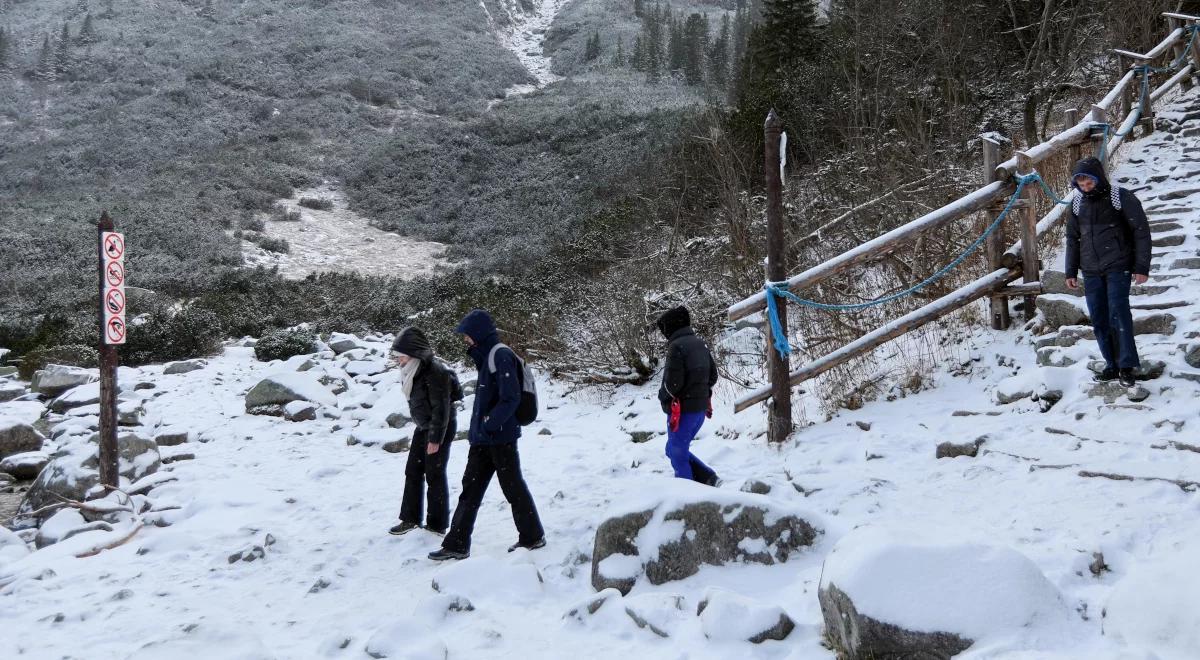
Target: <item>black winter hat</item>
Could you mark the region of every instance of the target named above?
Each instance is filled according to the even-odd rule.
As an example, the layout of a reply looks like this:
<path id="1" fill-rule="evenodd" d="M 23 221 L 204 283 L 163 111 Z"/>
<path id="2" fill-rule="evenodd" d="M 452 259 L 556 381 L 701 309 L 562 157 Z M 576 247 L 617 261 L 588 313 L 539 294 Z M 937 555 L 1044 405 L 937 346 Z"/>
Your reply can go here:
<path id="1" fill-rule="evenodd" d="M 410 326 L 404 328 L 400 331 L 392 345 L 391 350 L 405 354 L 423 361 L 431 360 L 434 354 L 431 345 L 425 334 L 418 328 Z"/>
<path id="2" fill-rule="evenodd" d="M 681 329 L 691 325 L 691 321 L 690 314 L 687 308 L 683 306 L 678 306 L 667 311 L 658 318 L 656 325 L 666 338 L 670 338 L 672 334 Z"/>

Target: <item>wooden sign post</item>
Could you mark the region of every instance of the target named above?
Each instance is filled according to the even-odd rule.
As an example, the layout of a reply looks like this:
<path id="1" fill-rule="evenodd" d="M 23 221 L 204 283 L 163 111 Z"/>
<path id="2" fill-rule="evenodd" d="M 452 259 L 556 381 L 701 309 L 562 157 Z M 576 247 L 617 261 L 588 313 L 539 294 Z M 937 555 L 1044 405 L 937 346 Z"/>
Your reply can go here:
<path id="1" fill-rule="evenodd" d="M 765 173 L 767 229 L 767 263 L 766 274 L 769 282 L 780 282 L 787 279 L 788 267 L 786 259 L 786 233 L 784 224 L 782 194 L 781 139 L 783 123 L 772 109 L 766 119 L 764 127 L 765 147 Z M 775 347 L 775 338 L 772 330 L 768 329 L 767 355 L 768 372 L 772 390 L 772 398 L 768 405 L 768 440 L 772 443 L 783 443 L 793 431 L 791 397 L 791 389 L 789 379 L 790 366 L 788 358 L 779 354 Z M 788 330 L 786 304 L 781 301 L 777 306 L 780 325 L 786 342 Z"/>
<path id="2" fill-rule="evenodd" d="M 119 361 L 117 346 L 125 343 L 126 336 L 125 261 L 125 244 L 123 234 L 114 232 L 114 224 L 108 213 L 104 211 L 99 222 L 99 297 L 100 410 L 99 455 L 99 474 L 101 485 L 115 489 L 119 484 L 119 474 L 117 436 L 117 373 Z"/>

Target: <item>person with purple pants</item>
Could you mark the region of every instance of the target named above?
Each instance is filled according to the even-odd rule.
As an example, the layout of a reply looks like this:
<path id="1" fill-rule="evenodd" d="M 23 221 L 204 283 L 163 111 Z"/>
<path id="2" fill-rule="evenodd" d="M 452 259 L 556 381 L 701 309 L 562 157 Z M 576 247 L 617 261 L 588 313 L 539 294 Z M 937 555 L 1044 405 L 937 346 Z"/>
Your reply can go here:
<path id="1" fill-rule="evenodd" d="M 711 403 L 712 389 L 718 378 L 717 368 L 710 351 L 701 338 L 696 335 L 691 325 L 690 314 L 686 307 L 680 306 L 667 311 L 657 321 L 657 326 L 669 342 L 662 383 L 658 396 L 663 410 L 668 416 L 668 437 L 665 451 L 672 465 L 675 477 L 689 479 L 714 487 L 720 482 L 717 474 L 690 452 L 690 444 L 701 428 L 706 418 L 711 416 Z"/>

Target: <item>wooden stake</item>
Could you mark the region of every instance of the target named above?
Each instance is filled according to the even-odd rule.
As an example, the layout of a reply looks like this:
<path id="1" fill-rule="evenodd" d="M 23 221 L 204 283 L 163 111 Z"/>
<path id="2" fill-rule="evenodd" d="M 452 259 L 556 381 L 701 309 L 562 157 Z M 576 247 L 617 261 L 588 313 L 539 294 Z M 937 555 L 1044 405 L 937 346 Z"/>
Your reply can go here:
<path id="1" fill-rule="evenodd" d="M 765 149 L 764 154 L 766 195 L 767 199 L 767 259 L 766 274 L 768 282 L 781 282 L 787 279 L 788 271 L 786 248 L 787 242 L 783 214 L 780 142 L 783 123 L 772 108 L 767 117 L 764 126 Z M 768 440 L 772 443 L 781 443 L 787 440 L 793 430 L 791 396 L 789 380 L 790 363 L 775 348 L 775 338 L 768 324 L 768 370 L 771 387 L 771 400 L 768 406 Z M 786 303 L 776 305 L 785 341 L 788 336 L 788 328 Z"/>
<path id="2" fill-rule="evenodd" d="M 1029 202 L 1025 208 L 1015 209 L 1020 219 L 1021 247 L 1023 283 L 1039 282 L 1039 270 L 1037 228 L 1037 211 L 1034 203 L 1037 185 L 1025 185 L 1020 198 Z M 1032 320 L 1036 314 L 1036 297 L 1032 295 L 1024 296 L 1024 314 L 1026 321 Z M 1030 158 L 1022 152 L 1017 152 L 1018 173 L 1028 174 L 1034 170 Z"/>
<path id="3" fill-rule="evenodd" d="M 983 137 L 983 184 L 986 185 L 997 180 L 996 168 L 1000 160 L 1000 143 L 988 137 Z M 1011 324 L 1011 318 L 1007 298 L 994 293 L 989 299 L 991 327 L 995 330 L 1007 330 Z M 1002 226 L 986 238 L 985 248 L 989 272 L 999 269 L 1002 256 L 1005 250 L 1004 230 Z M 994 205 L 985 214 L 986 221 L 989 226 L 1003 209 Z"/>
<path id="4" fill-rule="evenodd" d="M 99 220 L 97 237 L 99 304 L 98 309 L 100 391 L 99 468 L 100 484 L 112 488 L 117 488 L 119 479 L 117 436 L 118 411 L 117 406 L 117 373 L 119 361 L 117 347 L 107 342 L 104 324 L 104 274 L 103 232 L 115 231 L 113 222 L 106 210 Z"/>
<path id="5" fill-rule="evenodd" d="M 1173 47 L 1174 58 L 1173 61 L 1177 61 L 1184 57 L 1186 48 L 1186 43 L 1178 42 Z M 1185 26 L 1180 19 L 1173 17 L 1168 17 L 1169 28 L 1172 32 Z M 1185 90 L 1190 90 L 1193 85 L 1191 78 L 1186 78 L 1181 82 Z"/>
<path id="6" fill-rule="evenodd" d="M 1082 143 L 1077 143 L 1071 145 L 1068 149 L 1068 154 L 1071 169 L 1082 157 Z M 1064 111 L 1064 123 L 1066 128 L 1076 125 L 1079 121 L 1079 110 L 1072 108 Z"/>

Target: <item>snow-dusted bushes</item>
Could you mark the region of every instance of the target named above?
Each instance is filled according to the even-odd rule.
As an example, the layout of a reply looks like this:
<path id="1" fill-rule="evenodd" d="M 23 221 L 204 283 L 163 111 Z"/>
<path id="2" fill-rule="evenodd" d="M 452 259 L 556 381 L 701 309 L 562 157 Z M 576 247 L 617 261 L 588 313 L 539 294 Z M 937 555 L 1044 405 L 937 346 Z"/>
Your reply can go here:
<path id="1" fill-rule="evenodd" d="M 316 339 L 315 334 L 308 330 L 302 329 L 285 329 L 269 333 L 258 340 L 254 347 L 255 356 L 258 360 L 265 361 L 284 359 L 313 352 Z"/>

